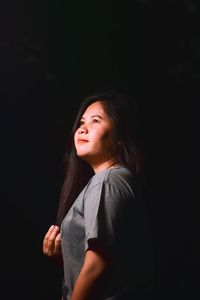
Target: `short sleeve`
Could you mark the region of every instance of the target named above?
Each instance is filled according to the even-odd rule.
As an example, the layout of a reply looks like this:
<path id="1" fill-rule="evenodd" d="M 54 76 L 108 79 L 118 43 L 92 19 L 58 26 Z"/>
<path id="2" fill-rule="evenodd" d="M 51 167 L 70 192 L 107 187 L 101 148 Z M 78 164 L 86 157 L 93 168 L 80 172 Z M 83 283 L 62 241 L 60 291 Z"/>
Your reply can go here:
<path id="1" fill-rule="evenodd" d="M 133 203 L 133 196 L 128 189 L 124 188 L 120 188 L 108 182 L 102 181 L 104 182 L 99 183 L 94 186 L 85 194 L 84 205 L 85 240 L 85 251 L 88 247 L 88 243 L 89 239 L 95 238 L 102 242 L 105 247 L 110 249 L 114 247 L 124 234 L 122 233 L 129 229 L 125 227 L 129 225 L 127 225 L 126 219 L 130 217 L 130 209 Z"/>

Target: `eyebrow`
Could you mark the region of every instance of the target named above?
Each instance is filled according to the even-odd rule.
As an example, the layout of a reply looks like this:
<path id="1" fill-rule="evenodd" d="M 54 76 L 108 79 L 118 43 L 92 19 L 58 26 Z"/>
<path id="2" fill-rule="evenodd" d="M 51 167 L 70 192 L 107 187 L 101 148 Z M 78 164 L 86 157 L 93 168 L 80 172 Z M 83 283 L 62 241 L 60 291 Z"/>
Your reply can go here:
<path id="1" fill-rule="evenodd" d="M 99 115 L 93 115 L 89 118 L 99 117 L 97 118 L 104 119 Z M 85 119 L 83 116 L 81 119 Z"/>

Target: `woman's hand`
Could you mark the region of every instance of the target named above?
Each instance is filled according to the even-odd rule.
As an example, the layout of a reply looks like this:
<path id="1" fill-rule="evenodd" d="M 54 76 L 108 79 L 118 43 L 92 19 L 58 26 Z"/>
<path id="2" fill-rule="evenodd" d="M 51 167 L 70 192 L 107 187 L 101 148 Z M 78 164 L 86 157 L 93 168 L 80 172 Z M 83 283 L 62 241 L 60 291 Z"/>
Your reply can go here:
<path id="1" fill-rule="evenodd" d="M 43 242 L 43 253 L 48 256 L 60 256 L 61 252 L 61 239 L 60 228 L 56 225 L 52 225 L 49 229 L 44 237 Z"/>

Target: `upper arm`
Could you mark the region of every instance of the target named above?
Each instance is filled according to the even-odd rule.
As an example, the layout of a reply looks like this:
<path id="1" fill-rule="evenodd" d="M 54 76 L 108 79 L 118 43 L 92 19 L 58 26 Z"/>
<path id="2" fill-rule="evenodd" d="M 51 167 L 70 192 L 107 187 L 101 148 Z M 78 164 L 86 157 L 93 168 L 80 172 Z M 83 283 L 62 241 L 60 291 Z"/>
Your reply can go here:
<path id="1" fill-rule="evenodd" d="M 85 250 L 87 250 L 89 246 L 89 241 L 95 239 L 101 242 L 104 247 L 109 251 L 114 251 L 115 248 L 119 240 L 123 237 L 124 231 L 127 231 L 127 227 L 126 223 L 132 211 L 131 203 L 133 203 L 133 199 L 131 195 L 127 193 L 127 189 L 122 190 L 115 186 L 106 182 L 102 184 L 95 185 L 91 191 L 86 194 L 84 205 L 85 243 Z"/>
<path id="2" fill-rule="evenodd" d="M 76 300 L 80 299 L 84 300 L 88 299 L 102 299 L 101 294 L 103 290 L 104 285 L 106 282 L 105 280 L 107 272 L 108 266 L 107 255 L 104 254 L 104 250 L 98 244 L 97 240 L 90 240 L 90 244 L 88 248 L 85 253 L 85 259 L 81 270 L 75 284 L 73 291 L 72 298 L 70 299 Z"/>
<path id="3" fill-rule="evenodd" d="M 105 273 L 110 265 L 110 258 L 109 254 L 103 247 L 97 239 L 90 239 L 88 242 L 89 246 L 85 254 L 85 259 L 83 267 L 83 271 L 84 270 L 93 274 L 93 275 L 98 277 L 99 276 Z"/>

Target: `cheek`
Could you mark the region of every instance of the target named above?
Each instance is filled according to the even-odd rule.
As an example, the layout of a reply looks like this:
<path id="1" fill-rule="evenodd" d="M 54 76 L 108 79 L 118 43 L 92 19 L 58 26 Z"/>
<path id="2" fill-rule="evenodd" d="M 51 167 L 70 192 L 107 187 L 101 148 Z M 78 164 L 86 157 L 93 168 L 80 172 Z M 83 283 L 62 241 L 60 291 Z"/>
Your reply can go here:
<path id="1" fill-rule="evenodd" d="M 110 131 L 106 131 L 101 133 L 100 133 L 98 137 L 97 138 L 102 146 L 106 148 L 112 148 L 113 146 L 114 141 L 113 140 L 113 136 L 111 132 Z"/>
<path id="2" fill-rule="evenodd" d="M 90 133 L 90 138 L 93 142 L 94 140 L 96 144 L 97 143 L 99 142 L 99 143 L 103 142 L 106 138 L 107 135 L 108 137 L 108 133 L 103 130 L 92 130 Z"/>

